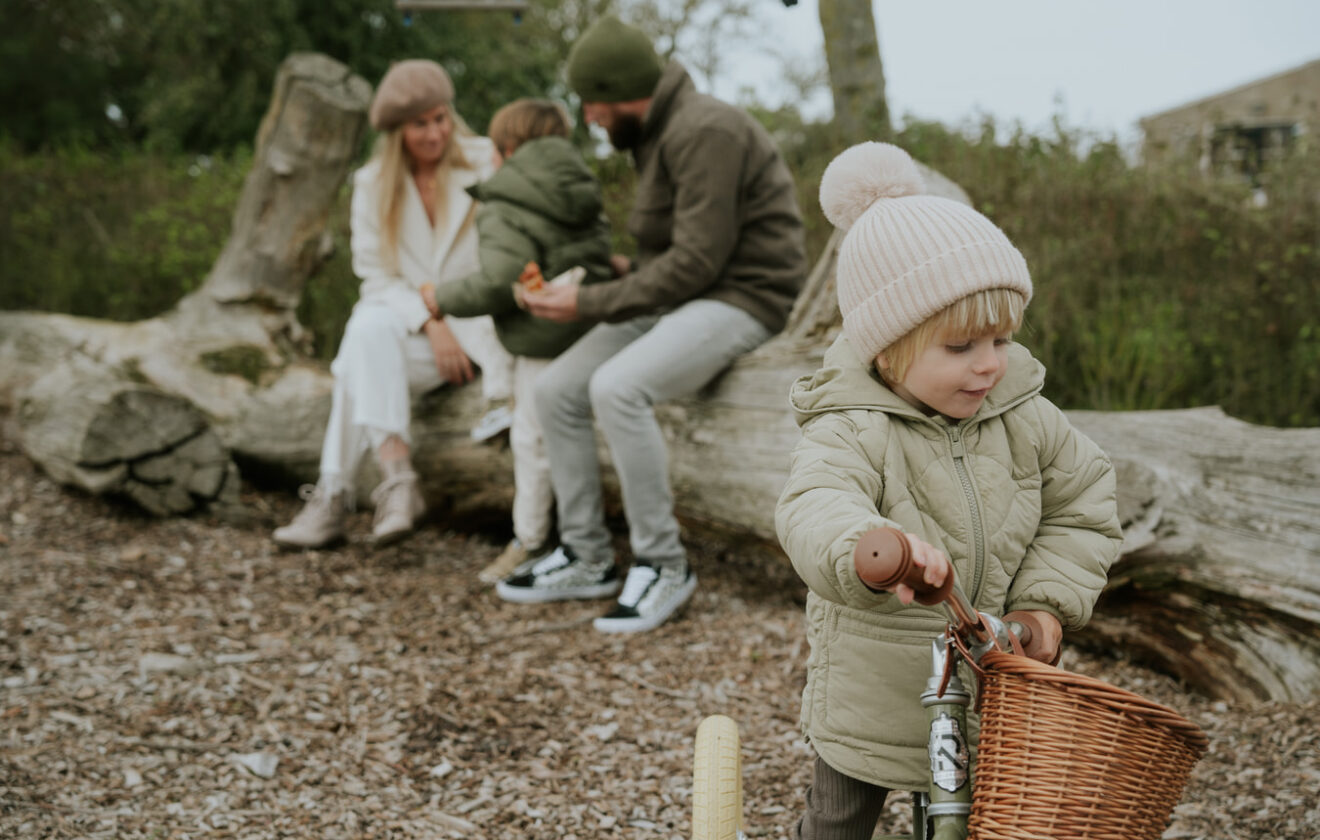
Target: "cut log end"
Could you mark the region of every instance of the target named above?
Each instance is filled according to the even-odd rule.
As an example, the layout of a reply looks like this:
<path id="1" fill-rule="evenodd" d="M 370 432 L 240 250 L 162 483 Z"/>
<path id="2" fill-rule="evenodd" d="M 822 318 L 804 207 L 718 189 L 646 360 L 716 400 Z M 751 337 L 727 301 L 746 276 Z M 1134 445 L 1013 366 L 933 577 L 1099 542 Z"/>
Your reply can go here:
<path id="1" fill-rule="evenodd" d="M 60 482 L 94 493 L 125 497 L 152 514 L 162 516 L 189 513 L 215 505 L 229 510 L 238 507 L 239 475 L 228 451 L 201 413 L 187 400 L 128 380 L 109 367 L 83 362 L 59 365 L 32 384 L 22 399 L 19 424 L 22 446 L 34 461 Z"/>

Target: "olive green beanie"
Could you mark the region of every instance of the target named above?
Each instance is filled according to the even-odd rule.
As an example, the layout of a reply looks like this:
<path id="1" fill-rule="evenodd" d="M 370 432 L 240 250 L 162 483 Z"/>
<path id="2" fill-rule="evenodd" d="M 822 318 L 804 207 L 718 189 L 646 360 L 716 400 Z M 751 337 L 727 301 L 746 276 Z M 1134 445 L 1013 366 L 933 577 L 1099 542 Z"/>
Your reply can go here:
<path id="1" fill-rule="evenodd" d="M 570 51 L 567 66 L 569 84 L 583 102 L 627 102 L 651 97 L 662 73 L 663 65 L 650 40 L 641 30 L 623 23 L 616 17 L 608 16 L 596 22 L 581 35 Z"/>

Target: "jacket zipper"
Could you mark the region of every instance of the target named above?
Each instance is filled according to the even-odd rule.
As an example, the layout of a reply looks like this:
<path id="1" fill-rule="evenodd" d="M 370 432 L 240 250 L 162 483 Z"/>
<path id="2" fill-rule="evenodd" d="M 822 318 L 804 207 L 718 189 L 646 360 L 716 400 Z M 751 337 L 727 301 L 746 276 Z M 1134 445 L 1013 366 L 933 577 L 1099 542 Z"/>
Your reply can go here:
<path id="1" fill-rule="evenodd" d="M 973 606 L 977 605 L 982 581 L 982 572 L 985 561 L 984 534 L 979 504 L 971 477 L 967 470 L 965 460 L 966 455 L 960 427 L 953 427 L 948 430 L 955 468 L 963 488 L 970 512 L 973 538 L 973 575 L 972 586 L 968 595 Z"/>

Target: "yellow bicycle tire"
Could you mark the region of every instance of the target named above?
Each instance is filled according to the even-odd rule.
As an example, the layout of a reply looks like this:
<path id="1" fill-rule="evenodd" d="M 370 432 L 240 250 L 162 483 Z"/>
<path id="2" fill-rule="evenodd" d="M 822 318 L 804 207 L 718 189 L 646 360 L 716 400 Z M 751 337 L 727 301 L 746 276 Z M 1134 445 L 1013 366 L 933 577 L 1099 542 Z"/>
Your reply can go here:
<path id="1" fill-rule="evenodd" d="M 693 781 L 693 801 L 692 840 L 737 840 L 742 826 L 743 796 L 739 734 L 737 725 L 731 718 L 721 715 L 712 715 L 703 720 L 696 733 Z"/>

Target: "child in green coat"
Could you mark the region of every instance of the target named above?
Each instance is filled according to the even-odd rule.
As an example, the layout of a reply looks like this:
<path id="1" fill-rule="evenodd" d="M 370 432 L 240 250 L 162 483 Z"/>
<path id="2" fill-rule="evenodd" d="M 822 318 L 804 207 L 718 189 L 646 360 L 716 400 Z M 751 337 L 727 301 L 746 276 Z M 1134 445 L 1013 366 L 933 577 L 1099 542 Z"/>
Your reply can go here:
<path id="1" fill-rule="evenodd" d="M 1084 626 L 1121 544 L 1113 470 L 1103 451 L 1069 424 L 1062 412 L 1041 395 L 1045 368 L 1013 339 L 1033 290 L 1023 256 L 994 224 L 965 204 L 925 194 L 921 176 L 906 152 L 888 144 L 866 143 L 845 151 L 828 166 L 821 183 L 821 204 L 833 224 L 846 231 L 836 271 L 844 333 L 827 352 L 822 369 L 794 384 L 790 400 L 803 432 L 776 513 L 777 532 L 797 572 L 808 585 L 808 636 L 811 647 L 800 725 L 817 752 L 812 789 L 796 836 L 813 840 L 870 840 L 889 789 L 924 790 L 929 783 L 924 714 L 918 699 L 930 670 L 929 643 L 944 626 L 942 612 L 914 603 L 911 590 L 879 591 L 864 558 L 853 561 L 857 541 L 872 528 L 894 527 L 904 532 L 928 583 L 940 585 L 952 569 L 976 609 L 996 616 L 1029 611 L 1044 629 L 1027 653 L 1046 662 L 1055 658 L 1062 629 Z"/>
<path id="2" fill-rule="evenodd" d="M 532 384 L 537 374 L 586 330 L 587 323 L 557 323 L 534 317 L 518 305 L 519 275 L 534 262 L 547 280 L 578 266 L 585 269 L 584 284 L 609 279 L 611 244 L 598 181 L 568 138 L 572 127 L 563 107 L 547 100 L 520 99 L 497 110 L 487 132 L 495 147 L 495 174 L 468 190 L 481 204 L 475 218 L 481 269 L 466 277 L 422 292 L 433 317 L 492 315 L 499 341 L 514 356 L 513 413 L 510 440 L 514 463 L 513 541 L 496 560 L 479 574 L 489 583 L 503 578 L 530 556 L 543 554 L 550 537 L 553 495 L 539 422 L 534 408 Z"/>

